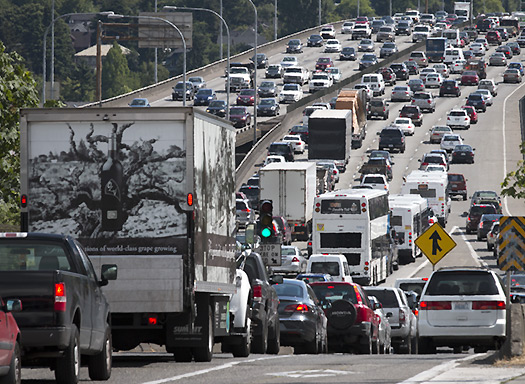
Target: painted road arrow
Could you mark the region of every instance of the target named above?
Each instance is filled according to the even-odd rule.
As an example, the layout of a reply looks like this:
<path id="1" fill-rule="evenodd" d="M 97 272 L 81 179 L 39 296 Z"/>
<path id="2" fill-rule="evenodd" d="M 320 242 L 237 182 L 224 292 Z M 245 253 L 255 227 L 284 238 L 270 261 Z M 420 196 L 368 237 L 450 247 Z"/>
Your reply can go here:
<path id="1" fill-rule="evenodd" d="M 415 243 L 421 250 L 433 265 L 434 265 L 438 262 L 458 244 L 454 241 L 450 236 L 441 226 L 439 223 L 435 223 L 415 240 Z"/>

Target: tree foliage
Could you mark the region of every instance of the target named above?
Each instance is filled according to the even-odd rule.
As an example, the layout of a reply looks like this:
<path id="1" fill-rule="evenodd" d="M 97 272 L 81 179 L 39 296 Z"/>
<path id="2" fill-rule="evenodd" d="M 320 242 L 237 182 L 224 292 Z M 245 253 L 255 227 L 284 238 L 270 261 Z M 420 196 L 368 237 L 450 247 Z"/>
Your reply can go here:
<path id="1" fill-rule="evenodd" d="M 16 53 L 6 53 L 4 44 L 0 42 L 0 132 L 0 152 L 2 156 L 0 160 L 0 223 L 16 224 L 19 220 L 19 207 L 20 143 L 19 127 L 20 113 L 20 107 L 35 107 L 38 103 L 38 96 L 34 80 L 31 75 L 22 64 L 22 58 Z"/>
<path id="2" fill-rule="evenodd" d="M 516 198 L 521 199 L 525 199 L 525 161 L 522 160 L 517 163 L 517 170 L 508 173 L 505 178 L 502 184 L 502 195 Z M 521 152 L 525 157 L 525 142 L 522 142 L 520 146 Z"/>
<path id="3" fill-rule="evenodd" d="M 129 70 L 128 63 L 117 42 L 113 42 L 113 47 L 109 50 L 103 63 L 102 74 L 102 96 L 104 99 L 109 98 L 132 91 L 136 81 L 133 75 Z"/>

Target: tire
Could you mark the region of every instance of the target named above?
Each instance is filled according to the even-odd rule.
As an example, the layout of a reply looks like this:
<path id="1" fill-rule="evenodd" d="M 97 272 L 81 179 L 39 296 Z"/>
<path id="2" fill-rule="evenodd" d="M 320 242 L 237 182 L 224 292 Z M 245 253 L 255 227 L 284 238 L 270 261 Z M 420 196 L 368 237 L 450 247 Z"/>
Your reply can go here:
<path id="1" fill-rule="evenodd" d="M 466 201 L 467 200 L 467 196 L 465 195 L 463 195 L 463 201 Z"/>
<path id="2" fill-rule="evenodd" d="M 319 352 L 319 344 L 317 338 L 317 330 L 313 340 L 305 343 L 305 349 L 306 353 L 311 354 L 318 354 Z"/>
<path id="3" fill-rule="evenodd" d="M 247 335 L 243 339 L 241 344 L 237 345 L 231 346 L 231 351 L 234 357 L 248 357 L 250 353 L 252 336 L 251 320 L 248 315 L 248 310 L 245 316 L 246 316 L 245 325 L 246 323 L 245 331 Z"/>
<path id="4" fill-rule="evenodd" d="M 21 353 L 19 344 L 15 341 L 12 358 L 10 364 L 8 373 L 4 376 L 0 377 L 0 384 L 21 384 Z"/>
<path id="5" fill-rule="evenodd" d="M 360 340 L 359 349 L 359 353 L 362 354 L 371 355 L 373 347 L 372 346 L 372 337 L 371 333 L 372 331 L 370 329 L 370 334 L 366 336 L 365 336 Z M 364 339 L 364 344 L 363 342 Z"/>
<path id="6" fill-rule="evenodd" d="M 278 321 L 268 338 L 267 348 L 266 353 L 275 355 L 279 354 L 280 348 L 280 324 Z"/>
<path id="7" fill-rule="evenodd" d="M 432 339 L 424 338 L 420 338 L 422 337 L 418 338 L 418 354 L 434 354 L 436 353 L 436 349 L 431 340 Z"/>
<path id="8" fill-rule="evenodd" d="M 268 327 L 265 321 L 262 327 L 262 334 L 254 336 L 253 339 L 251 347 L 251 352 L 254 353 L 259 354 L 263 354 L 266 352 L 268 343 Z"/>
<path id="9" fill-rule="evenodd" d="M 206 345 L 201 347 L 192 348 L 193 355 L 196 362 L 211 362 L 213 355 L 214 338 L 213 317 L 213 313 L 211 307 L 208 310 L 208 339 Z"/>
<path id="10" fill-rule="evenodd" d="M 57 384 L 74 384 L 78 383 L 81 360 L 79 340 L 79 332 L 76 325 L 72 325 L 70 343 L 68 347 L 66 348 L 62 357 L 57 358 L 56 363 L 55 377 Z"/>
<path id="11" fill-rule="evenodd" d="M 111 376 L 112 364 L 112 342 L 111 331 L 109 325 L 108 325 L 105 336 L 104 343 L 102 350 L 98 354 L 89 357 L 88 365 L 89 377 L 93 380 L 100 381 L 104 381 L 108 380 Z"/>
<path id="12" fill-rule="evenodd" d="M 177 348 L 173 350 L 174 360 L 177 362 L 191 362 L 193 356 L 191 348 Z"/>

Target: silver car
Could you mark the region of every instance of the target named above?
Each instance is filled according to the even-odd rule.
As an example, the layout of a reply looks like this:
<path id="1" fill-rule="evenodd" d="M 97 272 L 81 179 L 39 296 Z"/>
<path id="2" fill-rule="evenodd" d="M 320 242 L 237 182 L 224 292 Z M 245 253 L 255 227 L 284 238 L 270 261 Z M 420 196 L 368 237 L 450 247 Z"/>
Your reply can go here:
<path id="1" fill-rule="evenodd" d="M 298 274 L 306 271 L 307 261 L 305 257 L 301 253 L 298 247 L 292 246 L 287 246 L 283 245 L 281 248 L 281 266 L 275 266 L 272 268 L 273 272 L 279 273 L 292 274 Z"/>
<path id="2" fill-rule="evenodd" d="M 240 228 L 241 227 L 245 227 L 249 224 L 255 222 L 255 210 L 251 208 L 248 200 L 236 199 L 236 220 Z"/>
<path id="3" fill-rule="evenodd" d="M 408 85 L 399 85 L 392 88 L 391 99 L 392 102 L 397 101 L 410 101 L 412 98 L 414 93 L 413 92 Z"/>
<path id="4" fill-rule="evenodd" d="M 411 105 L 415 105 L 419 107 L 421 111 L 425 111 L 434 112 L 436 107 L 436 100 L 431 92 L 415 92 L 413 96 Z"/>

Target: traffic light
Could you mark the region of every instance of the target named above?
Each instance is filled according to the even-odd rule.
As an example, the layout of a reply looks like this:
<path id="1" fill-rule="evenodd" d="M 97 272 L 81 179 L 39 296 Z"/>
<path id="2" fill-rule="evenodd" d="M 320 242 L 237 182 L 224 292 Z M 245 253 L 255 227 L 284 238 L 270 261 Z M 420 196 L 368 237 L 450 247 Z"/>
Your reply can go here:
<path id="1" fill-rule="evenodd" d="M 260 209 L 259 230 L 259 234 L 262 240 L 270 239 L 274 237 L 275 233 L 273 223 L 273 204 L 271 200 L 262 200 L 260 204 Z"/>

